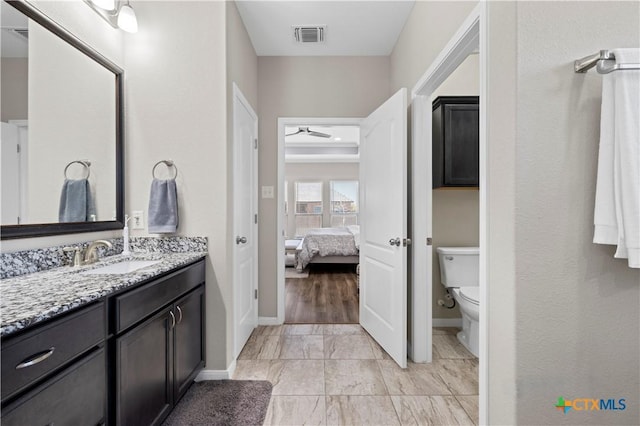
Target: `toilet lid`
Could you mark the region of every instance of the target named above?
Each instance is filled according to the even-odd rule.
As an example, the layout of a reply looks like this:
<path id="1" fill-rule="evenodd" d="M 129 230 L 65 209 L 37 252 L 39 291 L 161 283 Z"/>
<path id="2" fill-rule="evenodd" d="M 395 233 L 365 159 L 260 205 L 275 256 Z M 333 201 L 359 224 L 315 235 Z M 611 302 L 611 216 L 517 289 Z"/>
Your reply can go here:
<path id="1" fill-rule="evenodd" d="M 475 286 L 477 287 L 461 287 L 460 290 L 460 296 L 469 302 L 475 304 L 479 304 L 479 287 Z"/>

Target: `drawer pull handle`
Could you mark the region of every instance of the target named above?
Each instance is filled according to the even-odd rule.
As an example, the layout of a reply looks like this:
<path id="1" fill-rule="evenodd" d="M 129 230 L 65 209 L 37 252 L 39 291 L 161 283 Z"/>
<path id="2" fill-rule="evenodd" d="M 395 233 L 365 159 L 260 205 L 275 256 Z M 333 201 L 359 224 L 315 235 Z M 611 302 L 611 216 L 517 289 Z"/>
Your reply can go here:
<path id="1" fill-rule="evenodd" d="M 173 312 L 171 311 L 169 311 L 170 316 L 172 321 L 170 329 L 171 329 L 175 328 L 176 324 L 176 318 Z"/>
<path id="2" fill-rule="evenodd" d="M 50 349 L 40 352 L 23 361 L 14 368 L 17 369 L 22 369 L 39 363 L 45 360 L 51 356 L 55 352 L 55 347 L 51 347 Z"/>
<path id="3" fill-rule="evenodd" d="M 179 317 L 177 321 L 177 324 L 180 324 L 183 318 L 183 314 L 182 310 L 178 304 L 176 307 L 176 308 L 179 314 Z"/>

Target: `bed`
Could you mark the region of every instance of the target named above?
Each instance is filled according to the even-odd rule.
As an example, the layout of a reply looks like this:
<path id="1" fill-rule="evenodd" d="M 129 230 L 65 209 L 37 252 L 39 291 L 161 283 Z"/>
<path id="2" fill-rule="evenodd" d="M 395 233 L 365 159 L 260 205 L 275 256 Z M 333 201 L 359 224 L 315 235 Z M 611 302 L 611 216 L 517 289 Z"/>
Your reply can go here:
<path id="1" fill-rule="evenodd" d="M 328 263 L 359 264 L 359 226 L 354 225 L 352 226 L 337 228 L 320 228 L 310 229 L 307 233 L 297 249 L 296 262 L 296 268 L 300 271 L 311 263 Z"/>

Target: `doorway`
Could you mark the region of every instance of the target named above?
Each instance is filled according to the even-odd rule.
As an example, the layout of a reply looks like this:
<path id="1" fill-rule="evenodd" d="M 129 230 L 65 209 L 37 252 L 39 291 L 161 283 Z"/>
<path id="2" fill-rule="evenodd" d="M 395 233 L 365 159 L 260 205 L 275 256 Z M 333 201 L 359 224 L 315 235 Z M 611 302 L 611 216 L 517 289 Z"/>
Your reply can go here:
<path id="1" fill-rule="evenodd" d="M 343 119 L 311 119 L 283 118 L 284 150 L 284 183 L 281 187 L 279 205 L 283 204 L 282 229 L 284 236 L 284 247 L 278 247 L 279 252 L 284 251 L 284 322 L 288 324 L 357 324 L 359 320 L 358 277 L 357 273 L 359 261 L 358 241 L 360 217 L 359 200 L 359 152 L 360 128 L 358 118 L 347 122 Z"/>
<path id="2" fill-rule="evenodd" d="M 359 304 L 359 323 L 401 368 L 407 368 L 407 285 L 407 253 L 410 240 L 407 234 L 407 131 L 406 110 L 407 100 L 406 89 L 401 89 L 364 119 L 341 119 L 342 124 L 359 124 L 361 129 L 360 139 L 359 202 L 360 207 L 359 264 L 360 281 Z M 278 321 L 285 322 L 284 235 L 283 221 L 285 206 L 284 200 L 279 198 L 278 203 L 278 295 Z M 278 119 L 278 186 L 284 188 L 286 124 L 295 124 L 302 119 Z M 315 124 L 322 124 L 322 119 L 316 119 Z"/>
<path id="3" fill-rule="evenodd" d="M 412 90 L 412 120 L 413 124 L 412 153 L 414 164 L 432 164 L 432 106 L 434 91 L 471 55 L 478 52 L 479 74 L 479 197 L 479 219 L 478 223 L 479 247 L 479 424 L 488 424 L 487 410 L 488 406 L 488 308 L 489 302 L 487 276 L 487 255 L 489 250 L 488 227 L 488 207 L 487 153 L 488 149 L 486 117 L 487 96 L 487 38 L 486 5 L 482 2 L 472 12 L 426 71 Z M 412 218 L 426 218 L 426 220 L 412 220 L 414 240 L 427 244 L 415 244 L 412 256 L 412 317 L 413 329 L 411 339 L 414 344 L 413 355 L 415 362 L 431 362 L 433 316 L 432 307 L 432 286 L 437 284 L 432 281 L 433 257 L 432 245 L 433 227 L 433 201 L 431 168 L 414 167 L 412 171 Z M 427 299 L 427 311 L 415 311 L 415 301 Z M 427 259 L 420 263 L 419 259 Z"/>

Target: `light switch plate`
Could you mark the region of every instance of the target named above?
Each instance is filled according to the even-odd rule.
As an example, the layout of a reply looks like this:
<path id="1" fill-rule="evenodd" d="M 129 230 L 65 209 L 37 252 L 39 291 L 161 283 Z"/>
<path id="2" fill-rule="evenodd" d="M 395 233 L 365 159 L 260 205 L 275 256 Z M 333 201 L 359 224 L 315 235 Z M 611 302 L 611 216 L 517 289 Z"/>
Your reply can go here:
<path id="1" fill-rule="evenodd" d="M 272 186 L 262 186 L 262 198 L 274 198 L 274 187 Z"/>
<path id="2" fill-rule="evenodd" d="M 143 211 L 133 211 L 132 214 L 131 218 L 129 223 L 130 223 L 132 229 L 144 229 L 144 218 Z"/>

